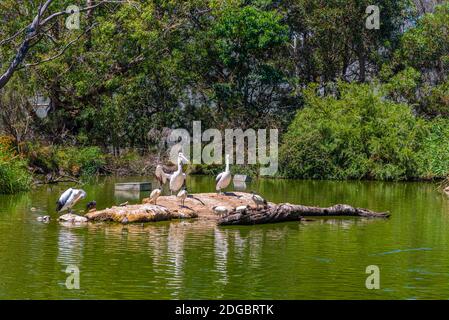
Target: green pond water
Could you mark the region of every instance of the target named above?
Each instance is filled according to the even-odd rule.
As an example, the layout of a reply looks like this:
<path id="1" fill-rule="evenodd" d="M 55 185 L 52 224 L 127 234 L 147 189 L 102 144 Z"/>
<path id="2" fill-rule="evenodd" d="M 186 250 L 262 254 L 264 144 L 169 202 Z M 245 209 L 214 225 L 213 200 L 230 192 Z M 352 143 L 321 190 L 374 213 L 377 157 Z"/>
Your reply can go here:
<path id="1" fill-rule="evenodd" d="M 68 185 L 41 186 L 28 193 L 10 196 L 0 196 L 0 299 L 420 299 L 449 299 L 449 198 L 437 192 L 435 184 L 426 183 L 341 182 L 274 180 L 258 180 L 247 185 L 247 190 L 255 190 L 271 201 L 326 206 L 338 203 L 345 203 L 374 210 L 391 212 L 392 216 L 389 220 L 354 218 L 313 218 L 314 221 L 294 222 L 255 226 L 219 227 L 210 222 L 198 221 L 175 221 L 123 226 L 109 223 L 98 223 L 81 226 L 62 225 L 56 221 L 55 201 Z M 107 178 L 83 187 L 89 196 L 74 209 L 82 210 L 86 202 L 95 199 L 99 209 L 123 202 L 137 203 L 141 200 L 133 194 L 114 194 L 114 182 L 148 180 L 142 177 L 122 179 Z M 204 192 L 214 190 L 214 177 L 188 177 L 189 192 Z M 377 265 L 380 270 L 380 290 L 369 290 L 365 287 L 366 269 L 370 265 Z M 80 269 L 80 290 L 66 289 L 66 267 L 74 264 Z M 48 213 L 54 219 L 48 224 L 38 222 L 35 218 Z"/>

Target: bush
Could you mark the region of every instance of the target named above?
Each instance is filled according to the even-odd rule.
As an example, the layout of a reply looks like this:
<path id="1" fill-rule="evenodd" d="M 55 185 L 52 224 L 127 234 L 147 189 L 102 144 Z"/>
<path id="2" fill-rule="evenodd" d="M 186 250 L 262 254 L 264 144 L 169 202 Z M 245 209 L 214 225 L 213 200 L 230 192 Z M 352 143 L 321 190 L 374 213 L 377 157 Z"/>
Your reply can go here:
<path id="1" fill-rule="evenodd" d="M 419 165 L 419 170 L 418 174 L 423 178 L 443 178 L 449 175 L 449 119 L 441 118 L 437 118 L 428 122 L 427 125 L 428 130 L 426 135 L 423 140 L 421 149 L 418 155 Z"/>
<path id="2" fill-rule="evenodd" d="M 26 152 L 27 156 L 30 160 L 30 164 L 34 167 L 38 168 L 41 173 L 48 173 L 57 172 L 61 174 L 67 174 L 75 176 L 81 176 L 86 177 L 94 175 L 100 172 L 106 162 L 105 157 L 100 148 L 96 147 L 72 147 L 50 146 L 42 145 L 38 143 L 31 143 L 26 146 Z"/>
<path id="3" fill-rule="evenodd" d="M 424 132 L 424 121 L 415 117 L 407 105 L 393 102 L 384 98 L 383 89 L 379 87 L 374 88 L 365 84 L 354 84 L 338 83 L 336 90 L 339 94 L 323 96 L 317 95 L 315 86 L 310 87 L 305 93 L 305 108 L 299 111 L 284 137 L 280 152 L 280 161 L 282 173 L 287 177 L 296 178 L 341 179 L 359 179 L 400 180 L 416 176 L 418 171 L 417 155 Z"/>
<path id="4" fill-rule="evenodd" d="M 21 191 L 29 190 L 31 183 L 31 176 L 27 168 L 27 162 L 17 154 L 12 146 L 11 140 L 5 137 L 0 137 L 0 194 L 9 194 Z"/>
<path id="5" fill-rule="evenodd" d="M 58 147 L 56 153 L 56 161 L 59 169 L 68 172 L 73 175 L 78 176 L 82 176 L 86 177 L 94 175 L 98 173 L 105 164 L 105 158 L 100 148 L 96 147 L 84 147 L 80 148 L 74 147 Z"/>

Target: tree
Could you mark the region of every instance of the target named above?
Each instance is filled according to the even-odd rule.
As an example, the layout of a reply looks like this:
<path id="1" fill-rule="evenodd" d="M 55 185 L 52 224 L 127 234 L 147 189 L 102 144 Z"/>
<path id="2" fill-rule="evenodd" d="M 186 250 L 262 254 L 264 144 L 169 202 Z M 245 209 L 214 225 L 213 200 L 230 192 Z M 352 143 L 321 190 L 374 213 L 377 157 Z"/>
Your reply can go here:
<path id="1" fill-rule="evenodd" d="M 383 72 L 383 80 L 388 81 L 392 78 L 399 78 L 402 74 L 409 73 L 411 69 L 418 74 L 411 92 L 405 97 L 403 97 L 406 102 L 415 107 L 416 111 L 422 115 L 433 117 L 440 115 L 449 116 L 449 31 L 449 2 L 435 7 L 434 13 L 428 13 L 419 18 L 414 27 L 408 29 L 401 38 L 400 45 L 393 58 L 392 63 L 385 65 Z"/>
<path id="2" fill-rule="evenodd" d="M 365 23 L 368 16 L 366 12 L 367 7 L 373 3 L 367 0 L 326 0 L 289 0 L 281 3 L 292 35 L 292 43 L 291 58 L 295 65 L 295 76 L 298 80 L 300 86 L 305 86 L 310 82 L 318 82 L 323 84 L 340 79 L 347 81 L 357 80 L 363 82 L 374 77 L 383 62 L 387 60 L 396 46 L 402 25 L 410 16 L 410 1 L 406 0 L 397 1 L 393 0 L 378 1 L 380 12 L 380 30 L 370 30 L 366 28 Z"/>
<path id="3" fill-rule="evenodd" d="M 65 10 L 59 11 L 53 13 L 47 14 L 50 6 L 55 0 L 48 0 L 44 3 L 39 5 L 36 11 L 37 12 L 32 20 L 32 22 L 21 28 L 12 35 L 1 40 L 0 41 L 0 46 L 10 43 L 22 36 L 23 37 L 11 61 L 4 72 L 0 76 L 0 89 L 4 87 L 24 61 L 30 49 L 37 45 L 42 39 L 45 36 L 52 38 L 49 32 L 51 28 L 47 30 L 47 26 L 61 16 L 72 13 Z M 78 38 L 66 44 L 62 51 L 54 56 L 38 62 L 33 63 L 32 66 L 55 59 L 62 55 L 65 50 L 77 40 L 80 38 Z M 102 1 L 98 3 L 81 8 L 78 12 L 88 11 L 110 1 Z M 12 18 L 17 18 L 13 13 L 10 17 L 6 11 L 6 16 L 1 20 L 8 20 Z M 24 3 L 25 8 L 26 7 L 30 6 Z M 87 1 L 88 5 L 92 1 Z"/>

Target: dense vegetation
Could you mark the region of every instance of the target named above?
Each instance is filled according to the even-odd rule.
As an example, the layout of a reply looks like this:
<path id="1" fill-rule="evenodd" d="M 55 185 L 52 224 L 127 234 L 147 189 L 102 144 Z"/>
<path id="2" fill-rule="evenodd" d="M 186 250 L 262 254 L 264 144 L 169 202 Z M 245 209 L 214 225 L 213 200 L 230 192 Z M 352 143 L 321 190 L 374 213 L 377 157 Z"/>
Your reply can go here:
<path id="1" fill-rule="evenodd" d="M 37 173 L 59 172 L 72 175 L 88 176 L 101 172 L 115 172 L 125 165 L 133 173 L 145 173 L 151 158 L 164 158 L 165 144 L 161 143 L 171 128 L 191 128 L 192 120 L 201 120 L 204 128 L 279 128 L 282 139 L 280 159 L 282 175 L 301 178 L 404 179 L 443 177 L 449 173 L 449 2 L 441 0 L 438 7 L 431 1 L 380 0 L 380 30 L 366 29 L 368 0 L 197 0 L 191 1 L 169 0 L 123 2 L 75 1 L 80 7 L 99 6 L 80 12 L 80 30 L 65 28 L 66 15 L 62 14 L 44 26 L 26 44 L 26 55 L 20 55 L 26 36 L 35 31 L 27 28 L 38 10 L 38 2 L 3 0 L 0 4 L 0 77 L 19 54 L 20 62 L 8 83 L 0 89 L 0 134 L 12 137 L 16 151 L 24 156 Z M 39 115 L 32 100 L 38 94 L 50 99 L 47 116 Z M 74 1 L 54 0 L 45 16 L 63 10 Z"/>
<path id="2" fill-rule="evenodd" d="M 10 140 L 3 137 L 0 141 L 0 194 L 4 193 L 8 194 L 20 191 L 25 191 L 30 188 L 31 176 L 28 170 L 26 161 L 19 155 L 15 151 Z"/>

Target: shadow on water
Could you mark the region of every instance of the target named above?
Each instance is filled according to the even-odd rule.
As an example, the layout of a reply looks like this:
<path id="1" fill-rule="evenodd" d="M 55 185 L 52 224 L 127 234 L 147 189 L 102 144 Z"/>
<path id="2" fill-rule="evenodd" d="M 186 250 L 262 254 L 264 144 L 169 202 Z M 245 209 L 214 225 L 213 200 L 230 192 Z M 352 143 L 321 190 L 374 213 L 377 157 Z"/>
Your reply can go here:
<path id="1" fill-rule="evenodd" d="M 233 299 L 238 298 L 259 299 L 369 299 L 448 298 L 447 285 L 449 278 L 449 252 L 447 248 L 449 229 L 449 200 L 436 191 L 434 185 L 425 183 L 339 182 L 317 181 L 258 180 L 247 184 L 247 190 L 255 190 L 271 201 L 324 206 L 342 203 L 393 213 L 389 220 L 350 218 L 312 218 L 302 223 L 294 222 L 267 225 L 218 227 L 209 221 L 177 221 L 123 226 L 109 223 L 96 223 L 83 226 L 63 225 L 56 222 L 55 201 L 68 185 L 42 186 L 28 193 L 11 196 L 0 196 L 0 298 L 75 299 L 103 298 L 108 299 Z M 138 203 L 148 194 L 126 195 L 114 193 L 114 182 L 145 181 L 145 178 L 128 178 L 118 180 L 109 177 L 96 184 L 83 186 L 89 195 L 85 202 L 96 199 L 99 209 L 124 202 Z M 366 267 L 373 264 L 379 266 L 381 273 L 381 290 L 369 290 L 365 289 Z M 188 186 L 190 192 L 204 192 L 214 190 L 214 177 L 189 177 Z M 80 268 L 80 290 L 69 290 L 65 287 L 66 267 L 74 264 Z M 48 224 L 37 222 L 35 217 L 48 213 L 54 220 Z M 82 212 L 84 203 L 75 208 Z"/>

